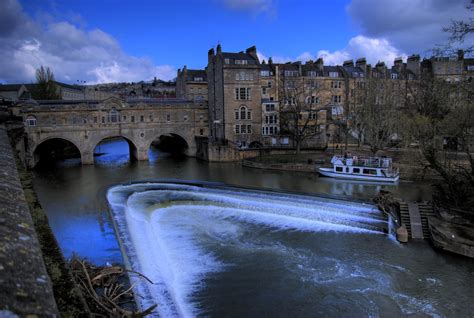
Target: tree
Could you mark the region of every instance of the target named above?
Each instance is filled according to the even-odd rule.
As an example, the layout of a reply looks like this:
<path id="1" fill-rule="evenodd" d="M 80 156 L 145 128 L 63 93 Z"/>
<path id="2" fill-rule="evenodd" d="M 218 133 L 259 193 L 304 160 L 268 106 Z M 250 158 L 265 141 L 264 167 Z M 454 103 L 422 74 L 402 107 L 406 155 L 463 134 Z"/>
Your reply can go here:
<path id="1" fill-rule="evenodd" d="M 42 65 L 40 68 L 36 70 L 36 77 L 37 83 L 35 88 L 33 92 L 33 98 L 40 100 L 44 100 L 59 99 L 59 96 L 56 91 L 56 87 L 53 73 L 49 67 L 44 68 Z"/>
<path id="2" fill-rule="evenodd" d="M 445 55 L 447 54 L 452 55 L 457 54 L 458 50 L 463 46 L 463 51 L 468 54 L 474 52 L 474 46 L 472 42 L 466 46 L 463 45 L 466 39 L 471 42 L 472 38 L 471 37 L 474 31 L 474 18 L 470 17 L 469 19 L 465 20 L 453 20 L 448 27 L 443 28 L 443 31 L 449 34 L 449 40 L 448 44 L 442 46 L 434 50 L 435 55 Z M 465 8 L 474 13 L 474 4 L 472 3 Z"/>
<path id="3" fill-rule="evenodd" d="M 280 108 L 280 118 L 281 134 L 288 134 L 293 141 L 297 155 L 299 153 L 303 142 L 311 138 L 321 134 L 319 128 L 318 121 L 322 108 L 319 103 L 322 99 L 320 85 L 316 80 L 298 76 L 280 76 L 278 94 L 281 105 Z"/>
<path id="4" fill-rule="evenodd" d="M 411 98 L 408 104 L 407 115 L 404 120 L 407 124 L 407 133 L 412 140 L 418 142 L 421 156 L 428 165 L 432 169 L 442 178 L 443 182 L 436 184 L 436 197 L 443 200 L 447 204 L 460 208 L 466 207 L 471 208 L 474 202 L 474 99 L 473 84 L 467 81 L 449 82 L 442 79 L 437 79 L 429 75 L 423 75 L 419 81 L 412 83 L 409 87 Z"/>
<path id="5" fill-rule="evenodd" d="M 375 155 L 378 151 L 389 149 L 394 145 L 400 131 L 399 119 L 400 109 L 403 104 L 403 90 L 400 81 L 375 78 L 371 77 L 360 84 L 356 90 L 354 100 L 356 104 L 352 106 L 353 129 L 358 135 L 361 142 L 369 146 L 371 151 Z"/>

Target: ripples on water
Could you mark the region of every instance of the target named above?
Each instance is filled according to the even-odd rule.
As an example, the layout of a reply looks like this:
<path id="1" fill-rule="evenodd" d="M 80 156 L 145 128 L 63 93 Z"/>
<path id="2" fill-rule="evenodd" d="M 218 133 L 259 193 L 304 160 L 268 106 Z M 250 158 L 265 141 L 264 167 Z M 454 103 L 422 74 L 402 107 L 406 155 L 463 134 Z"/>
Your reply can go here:
<path id="1" fill-rule="evenodd" d="M 399 253 L 402 247 L 382 234 L 387 222 L 373 206 L 355 203 L 310 197 L 231 189 L 227 190 L 176 184 L 151 183 L 117 186 L 109 190 L 107 197 L 129 260 L 135 270 L 141 271 L 156 284 L 151 285 L 138 278 L 134 280 L 143 307 L 158 302 L 161 316 L 319 316 L 378 316 L 387 313 L 394 316 L 422 313 L 435 316 L 442 315 L 428 296 L 443 285 L 436 277 L 419 278 L 401 265 L 386 263 L 385 253 Z M 410 288 L 404 286 L 406 279 Z M 419 288 L 423 289 L 423 294 L 419 294 Z"/>

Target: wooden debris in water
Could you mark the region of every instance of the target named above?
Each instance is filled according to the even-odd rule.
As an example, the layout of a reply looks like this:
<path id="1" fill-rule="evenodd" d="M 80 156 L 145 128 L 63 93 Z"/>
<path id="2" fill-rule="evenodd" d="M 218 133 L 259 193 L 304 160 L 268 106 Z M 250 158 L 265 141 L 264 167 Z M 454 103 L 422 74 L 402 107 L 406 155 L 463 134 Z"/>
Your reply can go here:
<path id="1" fill-rule="evenodd" d="M 70 260 L 70 267 L 74 278 L 77 284 L 81 289 L 83 294 L 94 317 L 144 317 L 152 313 L 156 306 L 155 304 L 143 311 L 134 311 L 130 309 L 130 304 L 134 303 L 132 290 L 133 286 L 126 288 L 125 270 L 119 266 L 109 266 L 101 267 L 95 266 L 84 260 L 74 257 Z M 143 275 L 136 273 L 145 279 L 152 283 L 150 280 Z"/>

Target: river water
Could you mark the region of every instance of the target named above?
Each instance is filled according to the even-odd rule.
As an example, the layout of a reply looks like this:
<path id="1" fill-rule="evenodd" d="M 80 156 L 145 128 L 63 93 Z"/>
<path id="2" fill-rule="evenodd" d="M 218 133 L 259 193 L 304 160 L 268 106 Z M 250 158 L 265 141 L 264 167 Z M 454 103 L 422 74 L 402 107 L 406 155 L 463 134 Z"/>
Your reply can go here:
<path id="1" fill-rule="evenodd" d="M 387 189 L 408 200 L 427 199 L 430 195 L 430 186 L 404 182 L 394 186 L 351 183 L 318 177 L 314 174 L 259 170 L 243 167 L 238 164 L 212 164 L 189 158 L 177 160 L 152 151 L 150 162 L 129 162 L 127 153 L 116 153 L 117 143 L 112 141 L 100 150 L 107 155 L 98 157 L 95 166 L 80 166 L 73 160 L 35 171 L 35 188 L 63 252 L 68 258 L 74 253 L 98 264 L 123 262 L 108 209 L 107 195 L 110 201 L 115 222 L 124 230 L 120 235 L 125 240 L 128 260 L 156 283 L 150 286 L 141 280 L 136 282 L 142 305 L 158 302 L 161 316 L 247 316 L 292 317 L 296 316 L 363 317 L 414 315 L 425 316 L 474 317 L 474 262 L 453 255 L 436 252 L 425 242 L 400 245 L 380 230 L 386 225 L 373 205 L 294 194 L 299 192 L 369 199 L 381 189 Z M 274 192 L 155 183 L 124 185 L 132 180 L 173 179 L 221 182 L 232 185 L 283 191 Z"/>

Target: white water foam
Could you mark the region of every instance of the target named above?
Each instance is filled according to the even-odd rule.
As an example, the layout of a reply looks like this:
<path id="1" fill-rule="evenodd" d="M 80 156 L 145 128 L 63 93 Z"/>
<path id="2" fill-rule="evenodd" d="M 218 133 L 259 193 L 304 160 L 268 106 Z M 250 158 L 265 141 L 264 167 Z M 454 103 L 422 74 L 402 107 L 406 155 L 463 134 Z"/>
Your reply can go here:
<path id="1" fill-rule="evenodd" d="M 159 315 L 165 317 L 179 316 L 190 317 L 200 314 L 197 305 L 190 302 L 190 296 L 202 287 L 202 281 L 208 274 L 223 270 L 226 265 L 206 249 L 202 238 L 215 238 L 225 240 L 238 236 L 240 228 L 239 224 L 250 223 L 274 228 L 280 230 L 310 231 L 314 232 L 329 231 L 372 234 L 381 232 L 374 230 L 377 224 L 382 223 L 372 206 L 362 204 L 323 199 L 258 192 L 221 190 L 204 188 L 179 184 L 166 184 L 150 183 L 115 187 L 109 190 L 108 197 L 119 235 L 132 268 L 143 273 L 153 281 L 153 285 L 148 284 L 141 279 L 136 278 L 132 279 L 139 302 L 143 309 L 153 303 L 157 303 Z"/>

